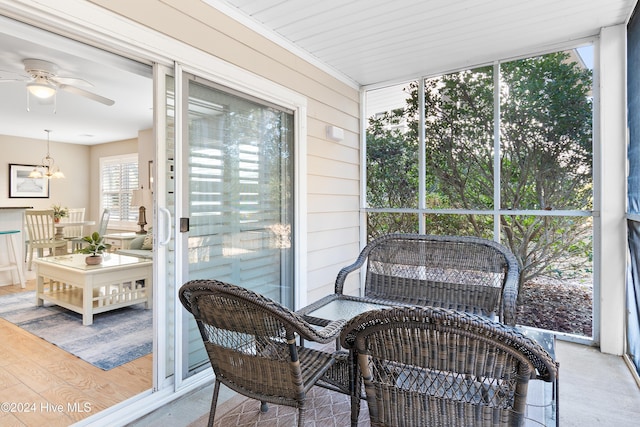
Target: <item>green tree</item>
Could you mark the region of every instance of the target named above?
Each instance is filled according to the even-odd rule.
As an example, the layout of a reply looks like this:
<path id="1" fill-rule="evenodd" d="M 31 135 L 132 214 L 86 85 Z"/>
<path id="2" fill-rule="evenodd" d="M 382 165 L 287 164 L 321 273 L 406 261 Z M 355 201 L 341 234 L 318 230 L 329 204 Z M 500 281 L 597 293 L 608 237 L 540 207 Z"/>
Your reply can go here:
<path id="1" fill-rule="evenodd" d="M 367 199 L 370 207 L 401 208 L 416 208 L 418 204 L 418 144 L 414 133 L 405 131 L 403 125 L 405 121 L 404 108 L 387 112 L 380 117 L 370 118 L 367 130 Z M 417 232 L 418 224 L 415 215 L 409 215 L 381 213 L 367 215 L 367 228 L 369 232 L 369 240 L 380 234 L 396 232 Z"/>
<path id="2" fill-rule="evenodd" d="M 559 209 L 588 210 L 592 205 L 592 130 L 591 71 L 570 60 L 568 52 L 558 53 L 500 64 L 500 201 L 502 209 L 553 210 Z M 494 202 L 494 78 L 492 66 L 445 75 L 425 81 L 425 142 L 427 206 L 436 208 L 492 210 Z M 368 196 L 371 206 L 396 208 L 417 206 L 418 110 L 418 86 L 415 82 L 407 85 L 407 107 L 370 120 L 367 135 Z M 517 257 L 521 266 L 523 283 L 560 265 L 579 271 L 590 258 L 591 249 L 589 221 L 570 217 L 506 215 L 500 219 L 503 240 Z M 492 215 L 441 215 L 428 216 L 427 231 L 433 233 L 468 234 L 491 238 Z M 410 224 L 403 224 L 403 229 L 410 229 Z"/>

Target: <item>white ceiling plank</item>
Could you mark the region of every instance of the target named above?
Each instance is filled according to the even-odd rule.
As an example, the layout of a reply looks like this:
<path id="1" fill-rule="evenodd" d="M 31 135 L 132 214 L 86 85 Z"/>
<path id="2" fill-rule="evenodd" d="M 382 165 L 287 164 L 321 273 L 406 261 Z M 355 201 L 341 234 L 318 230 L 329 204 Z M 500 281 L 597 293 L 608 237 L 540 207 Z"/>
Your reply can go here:
<path id="1" fill-rule="evenodd" d="M 453 64 L 468 65 L 473 59 L 488 61 L 516 55 L 520 51 L 534 52 L 572 40 L 578 40 L 598 33 L 602 27 L 626 23 L 636 0 L 483 0 L 393 0 L 332 0 L 311 2 L 304 0 L 264 1 L 260 10 L 255 7 L 256 3 L 245 0 L 227 0 L 228 4 L 236 6 L 240 12 L 260 23 L 264 32 L 273 32 L 299 51 L 307 52 L 314 61 L 320 61 L 336 71 L 336 75 L 345 75 L 362 85 L 373 85 L 395 80 L 409 71 L 432 70 L 431 64 Z"/>

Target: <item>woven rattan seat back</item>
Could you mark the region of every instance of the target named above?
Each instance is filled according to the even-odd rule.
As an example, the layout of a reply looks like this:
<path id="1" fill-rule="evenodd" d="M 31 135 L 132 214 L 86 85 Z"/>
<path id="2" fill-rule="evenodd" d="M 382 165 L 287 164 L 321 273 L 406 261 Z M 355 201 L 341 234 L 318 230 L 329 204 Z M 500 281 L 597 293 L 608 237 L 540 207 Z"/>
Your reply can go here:
<path id="1" fill-rule="evenodd" d="M 300 336 L 306 340 L 327 343 L 337 338 L 344 321 L 339 321 L 321 330 L 316 330 L 298 315 L 276 302 L 247 289 L 215 280 L 197 280 L 186 283 L 180 290 L 179 297 L 184 307 L 194 316 L 216 377 L 216 382 L 209 423 L 213 423 L 220 382 L 242 395 L 262 401 L 265 409 L 264 401 L 298 408 L 298 425 L 303 426 L 306 393 L 335 362 L 334 354 L 298 346 L 295 337 Z"/>
<path id="2" fill-rule="evenodd" d="M 372 426 L 473 426 L 477 427 L 518 426 L 523 425 L 529 379 L 535 378 L 553 382 L 556 374 L 556 366 L 550 355 L 538 344 L 512 328 L 477 315 L 435 307 L 395 307 L 363 313 L 348 322 L 341 335 L 341 345 L 351 349 L 364 385 Z"/>
<path id="3" fill-rule="evenodd" d="M 398 302 L 412 305 L 444 307 L 478 314 L 488 317 L 497 317 L 505 323 L 515 326 L 515 314 L 519 275 L 518 263 L 512 253 L 504 246 L 489 240 L 475 237 L 408 234 L 389 234 L 375 239 L 364 248 L 356 262 L 339 273 L 336 283 L 336 293 L 342 293 L 346 275 L 366 264 L 364 294 L 366 299 Z"/>

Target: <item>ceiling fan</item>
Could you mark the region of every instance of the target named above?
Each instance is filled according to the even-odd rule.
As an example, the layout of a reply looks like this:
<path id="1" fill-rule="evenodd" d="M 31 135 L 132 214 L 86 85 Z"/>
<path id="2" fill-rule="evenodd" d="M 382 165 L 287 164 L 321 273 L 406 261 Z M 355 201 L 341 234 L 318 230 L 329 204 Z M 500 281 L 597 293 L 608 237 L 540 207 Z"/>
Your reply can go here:
<path id="1" fill-rule="evenodd" d="M 18 76 L 21 78 L 2 78 L 3 71 L 0 71 L 0 82 L 25 81 L 28 93 L 41 100 L 47 100 L 52 98 L 56 94 L 58 89 L 82 96 L 109 106 L 113 105 L 115 101 L 84 89 L 77 86 L 93 87 L 91 83 L 82 79 L 71 77 L 63 77 L 58 75 L 59 67 L 55 64 L 46 60 L 36 59 L 24 59 L 23 62 L 25 71 L 29 75 L 25 75 L 14 73 L 10 73 Z"/>

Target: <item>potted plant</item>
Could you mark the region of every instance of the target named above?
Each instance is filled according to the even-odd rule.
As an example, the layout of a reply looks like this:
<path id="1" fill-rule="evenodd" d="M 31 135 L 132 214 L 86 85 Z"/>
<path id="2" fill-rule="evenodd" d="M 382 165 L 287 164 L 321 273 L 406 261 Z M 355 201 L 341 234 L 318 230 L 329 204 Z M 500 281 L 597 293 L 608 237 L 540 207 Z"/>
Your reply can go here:
<path id="1" fill-rule="evenodd" d="M 60 221 L 60 219 L 65 217 L 68 216 L 68 209 L 67 207 L 63 207 L 60 205 L 55 204 L 51 206 L 54 212 L 54 220 L 56 223 Z"/>
<path id="2" fill-rule="evenodd" d="M 83 241 L 88 244 L 77 250 L 78 253 L 90 254 L 85 259 L 86 264 L 91 265 L 99 265 L 102 261 L 102 254 L 104 251 L 109 249 L 110 245 L 105 243 L 104 242 L 104 237 L 97 232 L 94 232 L 90 235 L 83 237 Z"/>

